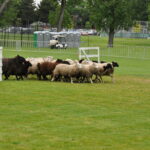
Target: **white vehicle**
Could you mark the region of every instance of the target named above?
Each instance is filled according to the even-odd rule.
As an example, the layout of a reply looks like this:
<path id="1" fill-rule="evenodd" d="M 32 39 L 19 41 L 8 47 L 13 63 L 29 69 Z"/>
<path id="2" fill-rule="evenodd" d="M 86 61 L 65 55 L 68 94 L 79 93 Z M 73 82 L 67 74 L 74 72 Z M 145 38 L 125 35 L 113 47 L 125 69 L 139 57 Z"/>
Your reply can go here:
<path id="1" fill-rule="evenodd" d="M 55 35 L 54 37 L 53 35 L 53 40 L 50 40 L 49 44 L 50 48 L 51 48 L 54 49 L 52 48 L 61 49 L 66 49 L 67 48 L 67 44 L 65 38 L 65 36 L 59 35 Z"/>

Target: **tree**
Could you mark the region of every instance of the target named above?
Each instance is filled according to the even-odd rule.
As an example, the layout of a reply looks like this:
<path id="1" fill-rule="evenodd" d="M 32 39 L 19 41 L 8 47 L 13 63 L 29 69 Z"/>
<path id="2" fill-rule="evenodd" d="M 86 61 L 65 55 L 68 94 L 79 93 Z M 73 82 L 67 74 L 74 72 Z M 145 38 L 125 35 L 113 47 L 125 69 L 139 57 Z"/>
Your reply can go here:
<path id="1" fill-rule="evenodd" d="M 6 4 L 8 5 L 5 5 L 5 9 L 4 7 L 2 12 L 1 13 L 0 18 L 1 22 L 0 20 L 0 26 L 4 26 L 2 27 L 7 26 L 14 24 L 15 19 L 16 21 L 18 11 L 17 10 L 18 1 L 16 0 L 12 0 L 14 1 L 10 1 Z M 0 0 L 0 2 L 5 2 L 2 0 Z"/>
<path id="2" fill-rule="evenodd" d="M 89 10 L 87 6 L 87 1 L 80 0 L 76 1 L 78 0 L 69 0 L 67 4 L 66 8 L 71 15 L 72 17 L 73 15 L 74 27 L 75 28 L 85 28 L 86 24 L 86 22 L 90 21 L 89 20 Z"/>
<path id="3" fill-rule="evenodd" d="M 4 10 L 6 6 L 9 2 L 11 0 L 4 0 L 1 6 L 0 7 L 0 17 L 1 15 Z"/>
<path id="4" fill-rule="evenodd" d="M 83 0 L 68 0 L 66 6 L 67 11 L 69 12 L 72 17 L 74 28 L 84 28 L 86 24 L 87 21 L 89 21 L 89 13 L 87 7 L 87 1 Z"/>
<path id="5" fill-rule="evenodd" d="M 39 7 L 37 13 L 38 11 L 38 19 L 39 17 L 38 21 L 41 21 L 46 23 L 50 22 L 49 21 L 48 17 L 49 19 L 49 13 L 51 13 L 55 12 L 58 6 L 58 2 L 55 0 L 42 0 L 40 4 L 37 6 Z"/>
<path id="6" fill-rule="evenodd" d="M 123 28 L 126 29 L 132 25 L 132 13 L 130 0 L 88 0 L 89 4 L 89 8 L 91 13 L 90 16 L 91 21 L 95 26 L 98 30 L 103 30 L 107 32 L 109 36 L 108 41 L 108 47 L 113 47 L 113 43 L 115 31 L 116 31 Z"/>
<path id="7" fill-rule="evenodd" d="M 150 24 L 150 2 L 149 0 L 148 7 L 148 20 Z"/>
<path id="8" fill-rule="evenodd" d="M 34 3 L 33 0 L 21 0 L 20 5 L 18 8 L 19 9 L 18 18 L 20 18 L 23 26 L 27 26 L 31 23 L 35 21 L 35 8 L 36 8 Z"/>
<path id="9" fill-rule="evenodd" d="M 57 26 L 57 32 L 61 31 L 62 27 L 62 25 L 64 14 L 65 9 L 66 5 L 66 0 L 62 0 L 60 1 L 61 5 L 60 12 L 58 17 Z"/>
<path id="10" fill-rule="evenodd" d="M 63 18 L 64 20 L 66 13 L 65 15 L 65 10 L 67 10 L 68 14 L 71 14 L 69 15 L 73 17 L 72 18 L 74 25 L 75 29 L 77 27 L 85 27 L 86 22 L 89 21 L 89 15 L 88 10 L 86 6 L 87 6 L 86 3 L 87 5 L 87 0 L 58 0 L 60 4 L 60 8 L 61 6 L 59 13 L 57 24 L 57 29 L 59 32 L 62 28 L 63 22 Z"/>
<path id="11" fill-rule="evenodd" d="M 150 1 L 148 0 L 132 0 L 132 8 L 134 12 L 133 17 L 134 20 L 139 21 L 148 21 L 148 4 Z"/>
<path id="12" fill-rule="evenodd" d="M 67 10 L 66 8 L 64 11 L 64 16 L 62 24 L 62 28 L 72 28 L 73 27 L 73 23 L 72 18 L 70 14 Z M 52 27 L 56 27 L 58 20 L 59 13 L 60 11 L 60 7 L 59 7 L 55 10 L 57 11 L 50 11 L 49 14 L 49 21 Z"/>

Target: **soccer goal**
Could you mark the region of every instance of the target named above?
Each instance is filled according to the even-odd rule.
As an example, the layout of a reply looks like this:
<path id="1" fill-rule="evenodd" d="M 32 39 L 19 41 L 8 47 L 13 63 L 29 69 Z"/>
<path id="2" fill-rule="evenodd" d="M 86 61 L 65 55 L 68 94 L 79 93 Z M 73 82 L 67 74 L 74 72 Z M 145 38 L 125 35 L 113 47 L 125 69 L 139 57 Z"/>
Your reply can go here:
<path id="1" fill-rule="evenodd" d="M 97 61 L 100 62 L 100 48 L 98 47 L 80 47 L 79 50 L 79 59 L 85 58 L 90 61 L 91 58 L 97 58 Z"/>
<path id="2" fill-rule="evenodd" d="M 0 47 L 0 81 L 2 81 L 2 49 L 4 48 Z"/>

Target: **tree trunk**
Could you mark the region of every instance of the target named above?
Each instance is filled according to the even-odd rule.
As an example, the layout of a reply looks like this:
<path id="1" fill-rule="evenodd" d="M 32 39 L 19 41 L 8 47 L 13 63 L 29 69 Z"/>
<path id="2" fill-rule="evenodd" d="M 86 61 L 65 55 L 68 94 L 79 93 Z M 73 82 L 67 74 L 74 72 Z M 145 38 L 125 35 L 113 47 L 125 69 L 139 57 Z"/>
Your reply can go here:
<path id="1" fill-rule="evenodd" d="M 5 0 L 0 7 L 0 17 L 2 13 L 7 4 L 10 0 Z"/>
<path id="2" fill-rule="evenodd" d="M 63 18 L 64 16 L 64 12 L 66 4 L 66 0 L 61 0 L 61 6 L 60 13 L 58 19 L 57 28 L 57 32 L 61 31 L 62 27 Z"/>
<path id="3" fill-rule="evenodd" d="M 114 29 L 111 28 L 109 32 L 108 47 L 113 47 L 114 35 L 115 34 Z"/>

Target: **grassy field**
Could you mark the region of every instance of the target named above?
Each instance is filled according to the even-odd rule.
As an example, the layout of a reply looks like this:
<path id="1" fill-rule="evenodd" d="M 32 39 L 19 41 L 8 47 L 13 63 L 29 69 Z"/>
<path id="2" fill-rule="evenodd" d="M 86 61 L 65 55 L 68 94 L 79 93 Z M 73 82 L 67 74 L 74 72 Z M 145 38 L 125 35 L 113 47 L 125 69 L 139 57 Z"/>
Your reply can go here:
<path id="1" fill-rule="evenodd" d="M 150 144 L 150 86 L 150 70 L 149 68 L 150 60 L 140 59 L 132 59 L 113 57 L 103 57 L 100 59 L 108 61 L 117 61 L 121 67 L 115 69 L 115 84 L 111 83 L 110 77 L 104 77 L 105 83 L 101 84 L 102 83 L 88 84 L 90 83 L 81 84 L 75 83 L 75 84 L 45 81 L 38 81 L 35 77 L 31 76 L 23 81 L 16 81 L 13 77 L 7 81 L 0 82 L 0 149 L 3 150 L 149 150 Z M 6 57 L 12 57 L 19 54 L 25 57 L 42 57 L 52 55 L 56 58 L 70 58 L 77 59 L 77 54 L 65 52 L 63 53 L 47 52 L 13 51 L 9 51 L 4 49 L 3 54 Z M 127 39 L 126 43 L 131 43 Z"/>

